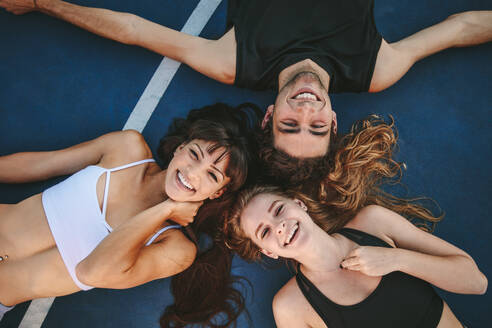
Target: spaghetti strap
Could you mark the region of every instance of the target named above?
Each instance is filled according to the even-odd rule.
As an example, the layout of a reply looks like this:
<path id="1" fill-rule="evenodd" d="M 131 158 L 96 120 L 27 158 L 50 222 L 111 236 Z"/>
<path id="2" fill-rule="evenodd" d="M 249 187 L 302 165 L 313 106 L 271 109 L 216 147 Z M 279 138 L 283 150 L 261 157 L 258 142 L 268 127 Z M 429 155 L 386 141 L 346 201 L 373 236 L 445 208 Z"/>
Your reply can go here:
<path id="1" fill-rule="evenodd" d="M 104 192 L 103 202 L 102 215 L 104 220 L 103 223 L 110 233 L 111 232 L 113 231 L 112 227 L 108 224 L 106 219 L 107 201 L 109 190 L 111 172 L 113 172 L 135 166 L 145 163 L 150 162 L 155 162 L 155 160 L 153 159 L 146 159 L 134 162 L 120 166 L 109 169 L 105 169 L 106 176 L 106 180 Z"/>
<path id="2" fill-rule="evenodd" d="M 109 232 L 111 232 L 113 231 L 112 227 L 108 224 L 106 220 L 107 201 L 109 190 L 109 186 L 111 173 L 108 169 L 105 173 L 106 173 L 106 180 L 104 194 L 103 200 L 103 204 L 102 215 L 104 220 L 103 221 L 104 225 L 105 225 Z"/>
<path id="3" fill-rule="evenodd" d="M 142 160 L 134 162 L 120 166 L 113 168 L 107 170 L 110 172 L 112 172 L 124 169 L 138 165 L 149 162 L 155 162 L 155 160 L 153 159 L 146 159 Z"/>
<path id="4" fill-rule="evenodd" d="M 171 226 L 167 226 L 161 229 L 153 235 L 149 241 L 144 245 L 147 246 L 148 246 L 154 242 L 156 238 L 160 236 L 161 234 L 170 229 L 178 229 L 182 227 L 179 225 L 169 225 Z"/>

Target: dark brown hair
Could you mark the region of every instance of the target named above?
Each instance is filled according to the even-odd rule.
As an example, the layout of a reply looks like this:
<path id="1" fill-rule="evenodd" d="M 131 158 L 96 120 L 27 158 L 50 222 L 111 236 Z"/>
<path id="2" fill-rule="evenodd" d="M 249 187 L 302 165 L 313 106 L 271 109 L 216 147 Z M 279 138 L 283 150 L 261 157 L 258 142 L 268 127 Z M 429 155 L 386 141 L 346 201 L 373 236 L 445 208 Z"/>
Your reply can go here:
<path id="1" fill-rule="evenodd" d="M 221 103 L 190 111 L 186 119 L 175 119 L 171 126 L 167 135 L 162 139 L 157 152 L 162 160 L 162 166 L 166 167 L 172 158 L 174 150 L 180 145 L 195 139 L 212 141 L 214 145 L 207 151 L 212 152 L 220 148 L 225 148 L 229 159 L 228 166 L 225 173 L 231 180 L 222 196 L 218 199 L 207 201 L 200 209 L 194 221 L 187 230 L 190 239 L 194 240 L 199 249 L 197 260 L 186 270 L 172 278 L 171 287 L 175 303 L 167 307 L 160 320 L 161 327 L 183 327 L 188 324 L 196 324 L 209 327 L 225 327 L 235 324 L 235 320 L 244 309 L 244 297 L 233 285 L 243 278 L 231 276 L 232 252 L 226 247 L 220 232 L 223 223 L 222 210 L 232 205 L 232 194 L 256 175 L 257 149 L 253 131 L 258 125 L 262 112 L 257 106 L 248 103 L 233 107 Z M 203 239 L 207 235 L 212 244 L 206 250 L 200 249 L 197 239 Z"/>
<path id="2" fill-rule="evenodd" d="M 272 120 L 269 120 L 263 130 L 259 130 L 257 136 L 258 144 L 260 149 L 259 154 L 262 164 L 263 179 L 268 183 L 276 184 L 280 184 L 288 186 L 306 182 L 308 180 L 318 180 L 323 178 L 327 175 L 332 164 L 333 152 L 336 146 L 338 138 L 332 129 L 330 133 L 330 138 L 329 147 L 326 156 L 306 158 L 299 158 L 293 157 L 285 152 L 274 147 L 274 141 Z"/>

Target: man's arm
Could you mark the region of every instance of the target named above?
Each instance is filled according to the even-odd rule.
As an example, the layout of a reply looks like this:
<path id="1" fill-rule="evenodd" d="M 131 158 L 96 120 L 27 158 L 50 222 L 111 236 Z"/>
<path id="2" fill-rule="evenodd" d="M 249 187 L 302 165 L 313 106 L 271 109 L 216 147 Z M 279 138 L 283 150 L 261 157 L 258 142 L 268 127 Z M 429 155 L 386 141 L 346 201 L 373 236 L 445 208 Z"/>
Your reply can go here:
<path id="1" fill-rule="evenodd" d="M 210 40 L 180 32 L 152 22 L 135 15 L 128 13 L 118 12 L 106 9 L 85 7 L 58 0 L 0 0 L 0 6 L 15 14 L 22 14 L 36 10 L 63 20 L 103 37 L 126 44 L 139 46 L 186 64 L 203 74 L 214 79 L 224 83 L 232 84 L 235 76 L 235 38 L 233 29 L 218 40 Z"/>

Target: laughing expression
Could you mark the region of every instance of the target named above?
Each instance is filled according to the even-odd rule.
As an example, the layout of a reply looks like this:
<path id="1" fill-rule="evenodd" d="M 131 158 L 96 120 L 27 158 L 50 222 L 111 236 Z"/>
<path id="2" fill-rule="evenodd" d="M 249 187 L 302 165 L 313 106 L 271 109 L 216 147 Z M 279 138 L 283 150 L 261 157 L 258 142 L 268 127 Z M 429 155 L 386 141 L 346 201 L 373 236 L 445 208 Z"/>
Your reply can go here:
<path id="1" fill-rule="evenodd" d="M 224 148 L 218 148 L 213 152 L 209 152 L 209 148 L 215 145 L 211 142 L 195 139 L 186 144 L 182 144 L 175 152 L 174 156 L 169 165 L 166 172 L 165 185 L 166 194 L 172 199 L 178 201 L 201 201 L 209 198 L 211 199 L 219 197 L 223 192 L 225 186 L 229 183 L 230 179 L 225 173 L 228 163 L 228 157 Z"/>
<path id="2" fill-rule="evenodd" d="M 325 155 L 328 149 L 330 139 L 330 135 L 332 128 L 336 128 L 336 116 L 332 109 L 328 92 L 324 87 L 316 74 L 309 72 L 302 72 L 297 75 L 281 89 L 275 103 L 275 106 L 268 109 L 273 114 L 273 132 L 275 143 L 275 148 L 283 151 L 294 157 L 301 158 L 319 157 Z"/>
<path id="3" fill-rule="evenodd" d="M 263 253 L 274 258 L 281 256 L 285 258 L 297 258 L 307 243 L 314 224 L 305 209 L 305 205 L 300 201 L 296 199 L 292 200 L 281 196 L 265 193 L 253 197 L 241 214 L 241 228 L 245 233 L 255 244 L 261 248 Z"/>

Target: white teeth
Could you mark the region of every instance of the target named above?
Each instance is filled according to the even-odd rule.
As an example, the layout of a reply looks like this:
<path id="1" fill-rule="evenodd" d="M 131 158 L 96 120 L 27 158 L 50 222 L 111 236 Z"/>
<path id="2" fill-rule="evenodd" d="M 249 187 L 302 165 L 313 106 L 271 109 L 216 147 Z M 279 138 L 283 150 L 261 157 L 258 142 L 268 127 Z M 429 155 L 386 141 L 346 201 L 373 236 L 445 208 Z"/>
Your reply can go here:
<path id="1" fill-rule="evenodd" d="M 308 92 L 303 92 L 296 96 L 295 97 L 296 100 L 305 100 L 316 101 L 317 99 L 316 95 L 313 94 Z"/>
<path id="2" fill-rule="evenodd" d="M 178 174 L 177 174 L 180 181 L 184 186 L 191 190 L 195 189 L 193 187 L 185 178 L 181 173 L 181 172 L 178 171 Z"/>
<path id="3" fill-rule="evenodd" d="M 289 234 L 286 240 L 285 245 L 288 245 L 290 242 L 295 233 L 298 229 L 299 227 L 297 222 Z"/>

